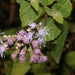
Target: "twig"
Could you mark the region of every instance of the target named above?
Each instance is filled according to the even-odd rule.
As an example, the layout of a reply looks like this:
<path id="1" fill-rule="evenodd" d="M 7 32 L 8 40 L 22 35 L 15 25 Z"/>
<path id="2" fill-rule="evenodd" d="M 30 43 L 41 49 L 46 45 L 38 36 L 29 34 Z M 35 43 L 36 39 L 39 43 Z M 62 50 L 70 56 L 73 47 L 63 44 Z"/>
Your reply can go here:
<path id="1" fill-rule="evenodd" d="M 45 13 L 44 22 L 43 26 L 45 26 L 46 25 L 47 13 Z"/>
<path id="2" fill-rule="evenodd" d="M 15 5 L 14 5 L 16 1 L 17 0 L 10 0 L 11 3 L 10 8 L 10 14 L 9 21 L 9 25 L 12 23 L 14 16 L 15 9 Z"/>
<path id="3" fill-rule="evenodd" d="M 74 0 L 71 0 L 72 6 L 74 9 L 75 7 L 75 5 Z"/>

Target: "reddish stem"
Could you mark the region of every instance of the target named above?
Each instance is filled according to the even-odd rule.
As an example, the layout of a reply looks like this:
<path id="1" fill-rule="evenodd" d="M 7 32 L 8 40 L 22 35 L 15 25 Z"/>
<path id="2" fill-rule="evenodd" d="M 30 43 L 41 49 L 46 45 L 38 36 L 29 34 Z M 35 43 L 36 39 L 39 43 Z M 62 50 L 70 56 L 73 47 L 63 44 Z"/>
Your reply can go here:
<path id="1" fill-rule="evenodd" d="M 47 13 L 45 13 L 44 22 L 43 26 L 45 26 L 46 25 Z"/>

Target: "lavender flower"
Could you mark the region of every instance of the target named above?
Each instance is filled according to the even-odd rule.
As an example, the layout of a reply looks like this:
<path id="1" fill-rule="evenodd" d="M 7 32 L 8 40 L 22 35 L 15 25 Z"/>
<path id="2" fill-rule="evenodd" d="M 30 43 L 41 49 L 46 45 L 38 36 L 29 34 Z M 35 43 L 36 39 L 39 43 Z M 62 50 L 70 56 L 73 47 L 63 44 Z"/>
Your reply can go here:
<path id="1" fill-rule="evenodd" d="M 47 56 L 43 56 L 45 55 L 41 56 L 40 57 L 40 58 L 38 62 L 40 63 L 41 62 L 46 62 L 48 60 Z"/>
<path id="2" fill-rule="evenodd" d="M 31 56 L 30 61 L 31 62 L 33 63 L 34 61 L 36 64 L 36 59 L 35 61 L 34 56 Z"/>
<path id="3" fill-rule="evenodd" d="M 39 61 L 39 56 L 37 55 L 32 55 L 30 59 L 31 62 L 34 63 L 32 62 L 37 63 L 35 62 Z"/>
<path id="4" fill-rule="evenodd" d="M 42 39 L 44 38 L 38 38 L 38 43 L 41 44 L 45 44 L 44 40 Z"/>
<path id="5" fill-rule="evenodd" d="M 16 41 L 15 45 L 20 48 L 23 46 L 23 45 L 17 42 Z"/>
<path id="6" fill-rule="evenodd" d="M 19 31 L 18 35 L 24 36 L 26 33 L 23 29 Z"/>
<path id="7" fill-rule="evenodd" d="M 26 38 L 23 38 L 23 42 L 26 44 L 29 44 L 30 43 L 30 39 L 28 37 L 24 37 Z"/>
<path id="8" fill-rule="evenodd" d="M 11 46 L 11 44 L 12 46 L 14 41 L 12 37 L 8 37 L 8 41 L 7 39 L 9 45 Z"/>
<path id="9" fill-rule="evenodd" d="M 20 57 L 24 57 L 26 54 L 26 50 L 22 49 L 20 53 L 19 54 Z"/>
<path id="10" fill-rule="evenodd" d="M 3 59 L 3 54 L 6 49 L 8 45 L 4 44 L 5 45 L 0 45 L 0 55 Z"/>
<path id="11" fill-rule="evenodd" d="M 27 36 L 30 40 L 31 43 L 33 34 L 32 32 L 28 32 Z"/>
<path id="12" fill-rule="evenodd" d="M 0 38 L 0 43 L 4 44 L 3 43 L 3 42 Z"/>
<path id="13" fill-rule="evenodd" d="M 16 50 L 12 55 L 11 53 L 11 57 L 14 61 L 15 60 L 19 52 L 19 50 Z"/>
<path id="14" fill-rule="evenodd" d="M 39 48 L 40 47 L 41 49 L 41 44 L 43 44 L 44 48 L 45 47 L 45 43 L 46 44 L 44 40 L 42 39 L 44 38 L 38 38 L 38 43 L 40 44 Z"/>
<path id="15" fill-rule="evenodd" d="M 19 59 L 22 63 L 23 62 L 27 59 L 24 57 L 19 57 Z"/>
<path id="16" fill-rule="evenodd" d="M 14 52 L 12 55 L 11 53 L 11 57 L 14 61 L 15 60 L 17 56 Z"/>
<path id="17" fill-rule="evenodd" d="M 41 52 L 40 49 L 34 49 L 34 53 L 37 55 L 42 53 Z"/>
<path id="18" fill-rule="evenodd" d="M 30 24 L 31 29 L 34 29 L 36 27 L 36 23 L 32 22 L 34 23 Z"/>
<path id="19" fill-rule="evenodd" d="M 33 40 L 32 43 L 33 48 L 39 48 L 39 44 L 37 40 Z"/>
<path id="20" fill-rule="evenodd" d="M 21 62 L 23 62 L 27 59 L 25 57 L 26 53 L 26 50 L 24 49 L 23 48 L 19 54 L 20 57 L 19 58 Z"/>
<path id="21" fill-rule="evenodd" d="M 39 25 L 42 26 L 42 22 L 40 22 Z"/>
<path id="22" fill-rule="evenodd" d="M 49 28 L 45 27 L 44 28 L 39 30 L 38 32 L 38 36 L 39 38 L 43 38 L 46 39 L 46 35 L 49 35 L 48 31 L 49 33 Z"/>
<path id="23" fill-rule="evenodd" d="M 18 34 L 16 38 L 17 38 L 18 41 L 21 41 L 23 37 L 22 36 Z"/>

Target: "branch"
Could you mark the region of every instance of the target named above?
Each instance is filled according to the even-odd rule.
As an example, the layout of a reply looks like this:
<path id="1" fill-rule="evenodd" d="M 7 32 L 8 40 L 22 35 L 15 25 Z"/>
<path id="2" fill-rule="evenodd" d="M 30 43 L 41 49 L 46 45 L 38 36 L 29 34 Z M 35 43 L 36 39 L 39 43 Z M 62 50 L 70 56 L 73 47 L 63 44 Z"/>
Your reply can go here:
<path id="1" fill-rule="evenodd" d="M 43 26 L 45 26 L 46 25 L 47 13 L 45 13 L 44 22 Z"/>

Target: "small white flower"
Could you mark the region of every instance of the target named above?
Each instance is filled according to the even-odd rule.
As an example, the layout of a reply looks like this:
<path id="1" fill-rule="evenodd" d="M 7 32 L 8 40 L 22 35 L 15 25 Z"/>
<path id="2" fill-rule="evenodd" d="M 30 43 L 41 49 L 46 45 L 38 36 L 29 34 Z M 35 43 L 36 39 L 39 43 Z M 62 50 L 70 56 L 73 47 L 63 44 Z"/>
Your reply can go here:
<path id="1" fill-rule="evenodd" d="M 3 54 L 6 49 L 7 45 L 5 43 L 4 45 L 0 45 L 0 56 L 3 58 L 4 55 Z"/>
<path id="2" fill-rule="evenodd" d="M 3 42 L 0 38 L 0 43 L 4 44 L 3 43 Z"/>
<path id="3" fill-rule="evenodd" d="M 42 26 L 42 22 L 40 22 L 39 25 Z"/>

